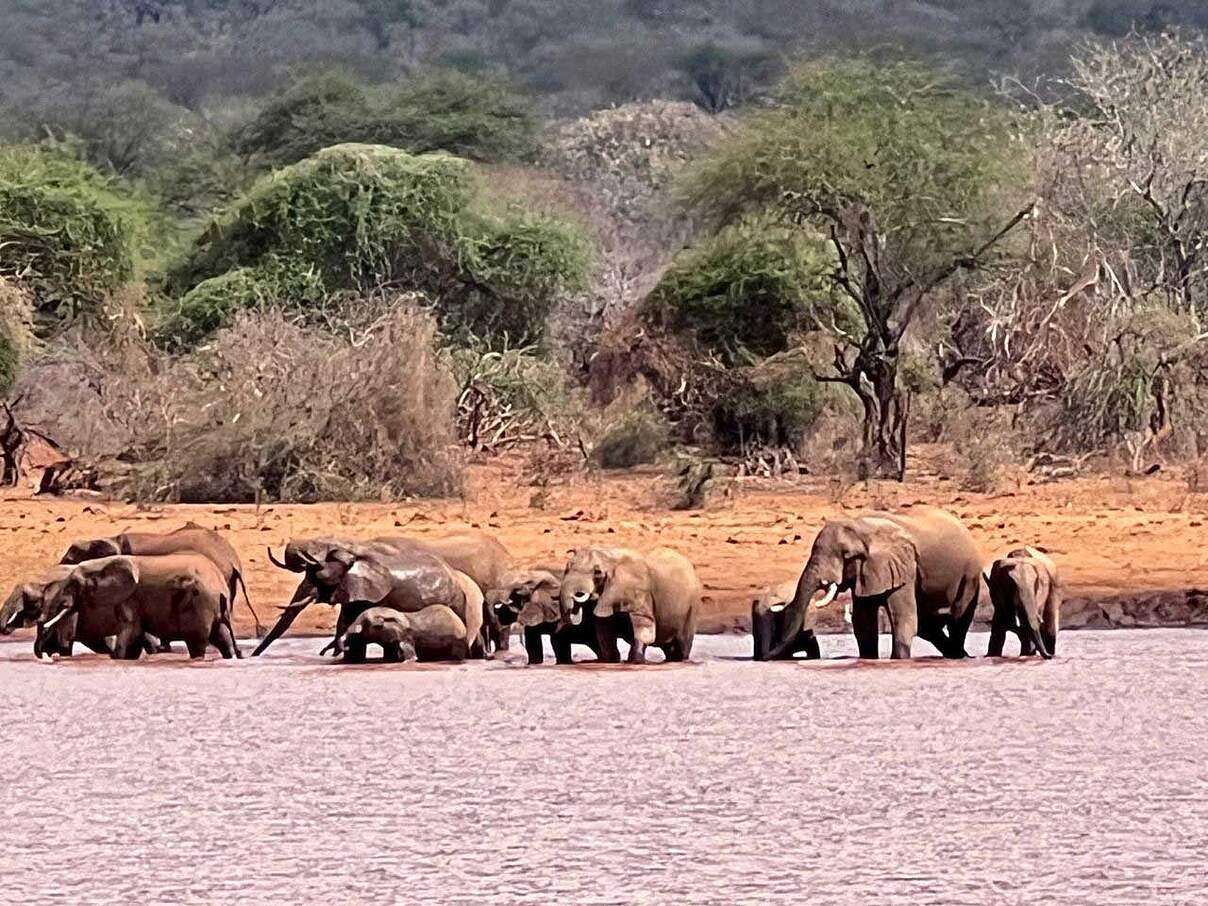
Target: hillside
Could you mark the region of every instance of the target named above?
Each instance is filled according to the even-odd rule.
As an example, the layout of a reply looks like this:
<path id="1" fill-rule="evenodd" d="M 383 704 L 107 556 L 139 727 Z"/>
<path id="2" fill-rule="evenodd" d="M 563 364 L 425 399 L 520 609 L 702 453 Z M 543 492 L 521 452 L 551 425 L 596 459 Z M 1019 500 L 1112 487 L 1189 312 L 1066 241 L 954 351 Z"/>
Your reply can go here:
<path id="1" fill-rule="evenodd" d="M 1122 34 L 1133 26 L 1151 30 L 1174 24 L 1205 24 L 1203 4 L 1147 0 L 853 0 L 332 0 L 1 0 L 0 97 L 6 131 L 31 133 L 45 126 L 68 130 L 103 111 L 121 121 L 137 108 L 148 129 L 184 111 L 214 113 L 266 95 L 294 70 L 322 65 L 347 67 L 374 81 L 391 81 L 428 66 L 507 74 L 527 90 L 542 96 L 550 113 L 574 113 L 611 103 L 653 97 L 715 95 L 717 78 L 732 78 L 722 100 L 739 99 L 775 76 L 782 56 L 871 49 L 896 50 L 932 57 L 982 85 L 992 73 L 1061 69 L 1071 44 L 1093 34 Z"/>

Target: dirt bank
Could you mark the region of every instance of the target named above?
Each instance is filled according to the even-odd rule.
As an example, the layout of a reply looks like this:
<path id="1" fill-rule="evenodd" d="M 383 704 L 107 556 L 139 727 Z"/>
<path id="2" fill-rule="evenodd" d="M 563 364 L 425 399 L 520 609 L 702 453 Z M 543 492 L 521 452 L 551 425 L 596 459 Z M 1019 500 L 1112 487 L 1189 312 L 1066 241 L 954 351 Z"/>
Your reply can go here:
<path id="1" fill-rule="evenodd" d="M 290 537 L 323 533 L 364 537 L 392 534 L 434 535 L 460 525 L 473 525 L 498 533 L 523 565 L 561 563 L 571 547 L 592 543 L 646 547 L 661 544 L 678 548 L 694 561 L 710 596 L 702 626 L 705 632 L 744 627 L 752 597 L 761 587 L 797 576 L 816 530 L 826 516 L 868 508 L 932 504 L 950 509 L 966 521 L 987 559 L 1021 543 L 1040 544 L 1053 553 L 1067 581 L 1066 626 L 1140 626 L 1208 623 L 1208 590 L 1208 551 L 1202 543 L 1208 518 L 1208 494 L 1192 493 L 1181 478 L 1156 476 L 1144 479 L 1098 478 L 1031 485 L 1022 480 L 1009 491 L 984 495 L 961 491 L 940 474 L 926 472 L 902 485 L 888 482 L 848 488 L 834 481 L 802 479 L 795 482 L 736 481 L 703 512 L 671 512 L 660 503 L 669 497 L 666 479 L 655 473 L 591 476 L 560 486 L 536 487 L 521 479 L 514 463 L 473 467 L 465 500 L 396 504 L 142 507 L 87 499 L 0 499 L 0 578 L 4 588 L 54 562 L 73 539 L 110 534 L 123 529 L 169 530 L 189 518 L 224 531 L 243 557 L 251 596 L 265 619 L 292 593 L 294 577 L 269 565 L 264 548 L 283 544 Z M 333 625 L 331 612 L 315 606 L 295 626 L 300 630 L 323 631 Z M 240 630 L 250 630 L 250 616 L 239 607 Z"/>

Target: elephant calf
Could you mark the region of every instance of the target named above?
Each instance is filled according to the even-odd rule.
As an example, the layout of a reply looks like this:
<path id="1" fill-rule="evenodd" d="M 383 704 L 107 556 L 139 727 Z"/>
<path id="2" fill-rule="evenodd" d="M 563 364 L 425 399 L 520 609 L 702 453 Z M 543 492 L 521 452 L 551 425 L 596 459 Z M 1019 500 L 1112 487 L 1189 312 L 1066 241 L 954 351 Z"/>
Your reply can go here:
<path id="1" fill-rule="evenodd" d="M 1015 632 L 1020 638 L 1020 656 L 1031 656 L 1034 648 L 1043 658 L 1051 658 L 1056 652 L 1056 641 L 1059 628 L 1062 591 L 1055 563 L 1044 553 L 1034 548 L 1026 547 L 1011 551 L 1007 556 L 994 562 L 990 568 L 987 580 L 994 611 L 988 652 L 989 656 L 1001 657 L 1007 630 Z"/>
<path id="2" fill-rule="evenodd" d="M 459 616 L 448 606 L 432 605 L 415 612 L 405 613 L 386 607 L 372 607 L 362 612 L 350 625 L 341 639 L 345 663 L 364 663 L 368 644 L 378 644 L 382 649 L 384 662 L 397 662 L 405 660 L 463 662 L 468 651 L 467 628 Z"/>
<path id="3" fill-rule="evenodd" d="M 589 623 L 571 624 L 563 621 L 559 600 L 562 581 L 550 571 L 541 570 L 516 573 L 509 577 L 501 588 L 493 589 L 488 596 L 488 603 L 495 619 L 506 629 L 517 623 L 523 628 L 525 645 L 529 665 L 538 665 L 544 662 L 543 636 L 550 636 L 557 664 L 573 664 L 572 644 L 581 644 L 589 647 L 599 659 L 600 651 L 594 626 Z"/>
<path id="4" fill-rule="evenodd" d="M 772 651 L 785 632 L 788 619 L 787 606 L 793 599 L 796 593 L 797 582 L 793 581 L 766 591 L 752 602 L 751 630 L 754 644 L 753 659 L 757 661 L 771 660 Z M 815 618 L 814 609 L 810 609 L 805 616 L 805 624 L 797 632 L 788 645 L 778 652 L 775 659 L 791 660 L 797 652 L 805 652 L 807 660 L 821 658 L 819 644 L 812 624 Z"/>

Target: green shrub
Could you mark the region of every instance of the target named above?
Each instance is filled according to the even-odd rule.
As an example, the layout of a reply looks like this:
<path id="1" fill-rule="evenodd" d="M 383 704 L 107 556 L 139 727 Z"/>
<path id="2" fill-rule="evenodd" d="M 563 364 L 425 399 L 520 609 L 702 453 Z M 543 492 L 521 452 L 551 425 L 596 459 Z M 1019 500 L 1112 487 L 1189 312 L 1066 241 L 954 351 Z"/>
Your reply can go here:
<path id="1" fill-rule="evenodd" d="M 36 310 L 43 315 L 65 315 L 96 306 L 106 295 L 135 276 L 137 248 L 145 234 L 145 213 L 135 201 L 119 196 L 112 182 L 92 167 L 56 149 L 33 146 L 0 147 L 0 274 L 19 275 L 32 293 Z"/>
<path id="2" fill-rule="evenodd" d="M 345 74 L 329 72 L 301 79 L 271 99 L 252 123 L 236 133 L 233 144 L 244 155 L 257 155 L 274 166 L 293 164 L 331 145 L 359 142 L 390 145 L 416 153 L 443 151 L 485 163 L 531 158 L 537 147 L 537 120 L 530 102 L 498 82 L 459 73 L 438 73 L 407 80 L 395 91 L 371 89 Z"/>
<path id="3" fill-rule="evenodd" d="M 625 414 L 607 427 L 595 446 L 594 455 L 600 466 L 606 469 L 622 469 L 655 462 L 669 444 L 669 434 L 666 422 L 659 414 L 647 408 L 639 408 Z"/>
<path id="4" fill-rule="evenodd" d="M 348 75 L 340 72 L 325 72 L 304 78 L 288 86 L 273 97 L 250 123 L 235 133 L 233 143 L 238 152 L 247 155 L 259 155 L 271 165 L 284 165 L 294 163 L 328 146 L 363 139 L 369 114 L 369 101 L 364 87 Z"/>
<path id="5" fill-rule="evenodd" d="M 740 451 L 752 445 L 798 448 L 812 425 L 822 413 L 825 403 L 824 395 L 810 368 L 804 362 L 770 362 L 757 367 L 733 369 L 727 374 L 728 386 L 714 405 L 714 436 L 723 450 Z"/>
<path id="6" fill-rule="evenodd" d="M 0 393 L 6 393 L 14 384 L 34 345 L 32 329 L 33 303 L 30 294 L 18 285 L 0 277 Z"/>
<path id="7" fill-rule="evenodd" d="M 203 233 L 184 262 L 169 274 L 166 288 L 178 301 L 164 328 L 168 339 L 188 342 L 225 323 L 233 310 L 272 301 L 306 310 L 333 292 L 347 289 L 363 291 L 382 285 L 425 291 L 435 300 L 448 331 L 522 339 L 538 335 L 557 292 L 582 284 L 588 263 L 587 243 L 569 228 L 520 214 L 502 216 L 482 209 L 472 164 L 448 155 L 415 156 L 383 145 L 338 145 L 259 180 L 234 206 Z"/>
<path id="8" fill-rule="evenodd" d="M 694 331 L 700 340 L 731 363 L 774 354 L 788 348 L 791 335 L 803 327 L 819 301 L 829 296 L 825 275 L 827 260 L 820 244 L 784 231 L 752 226 L 726 231 L 680 258 L 663 278 L 646 303 L 647 312 L 673 329 Z"/>

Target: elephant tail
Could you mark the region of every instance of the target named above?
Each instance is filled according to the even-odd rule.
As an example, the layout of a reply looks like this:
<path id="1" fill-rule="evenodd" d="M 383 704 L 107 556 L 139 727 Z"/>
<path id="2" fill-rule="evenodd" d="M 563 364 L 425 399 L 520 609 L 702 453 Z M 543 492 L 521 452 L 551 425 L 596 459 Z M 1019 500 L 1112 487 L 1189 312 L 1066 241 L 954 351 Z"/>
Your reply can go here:
<path id="1" fill-rule="evenodd" d="M 242 592 L 245 603 L 252 615 L 254 620 L 256 634 L 258 638 L 262 636 L 263 632 L 263 626 L 259 620 L 258 615 L 250 601 L 244 579 L 241 571 L 236 570 L 234 576 Z M 234 588 L 232 588 L 232 611 L 234 604 Z"/>

